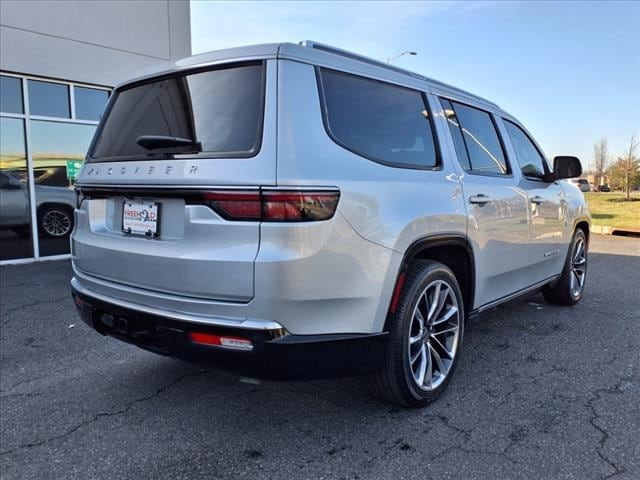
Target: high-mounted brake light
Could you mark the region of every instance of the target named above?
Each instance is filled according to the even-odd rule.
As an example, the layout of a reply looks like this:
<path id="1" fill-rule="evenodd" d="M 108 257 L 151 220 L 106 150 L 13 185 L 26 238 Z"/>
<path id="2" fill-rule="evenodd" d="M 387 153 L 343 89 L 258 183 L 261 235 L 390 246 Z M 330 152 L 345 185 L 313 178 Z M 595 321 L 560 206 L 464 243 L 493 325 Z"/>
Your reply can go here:
<path id="1" fill-rule="evenodd" d="M 202 201 L 224 218 L 228 220 L 239 221 L 297 222 L 320 221 L 332 218 L 335 213 L 340 195 L 338 191 L 277 190 L 225 191 L 221 190 L 202 193 Z"/>

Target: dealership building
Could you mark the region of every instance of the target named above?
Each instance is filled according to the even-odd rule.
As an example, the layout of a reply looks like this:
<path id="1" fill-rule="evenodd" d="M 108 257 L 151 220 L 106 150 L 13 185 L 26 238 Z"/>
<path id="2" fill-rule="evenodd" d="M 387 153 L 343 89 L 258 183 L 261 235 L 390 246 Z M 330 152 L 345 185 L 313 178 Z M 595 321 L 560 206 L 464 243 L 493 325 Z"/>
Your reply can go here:
<path id="1" fill-rule="evenodd" d="M 0 8 L 0 264 L 65 257 L 69 254 L 69 232 L 73 225 L 72 209 L 75 202 L 73 183 L 113 86 L 148 67 L 191 55 L 189 2 L 180 0 L 142 0 L 136 1 L 102 0 L 87 1 L 79 0 L 1 0 Z"/>

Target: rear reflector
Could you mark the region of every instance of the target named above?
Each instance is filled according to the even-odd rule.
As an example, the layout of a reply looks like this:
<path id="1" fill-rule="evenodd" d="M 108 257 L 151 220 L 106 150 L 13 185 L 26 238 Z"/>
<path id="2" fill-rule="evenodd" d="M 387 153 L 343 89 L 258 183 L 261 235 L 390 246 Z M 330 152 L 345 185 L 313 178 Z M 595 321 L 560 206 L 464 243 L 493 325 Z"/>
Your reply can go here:
<path id="1" fill-rule="evenodd" d="M 395 313 L 400 296 L 405 280 L 406 276 L 406 272 L 402 272 L 399 277 L 396 284 L 392 298 L 392 301 L 390 307 L 390 312 Z"/>
<path id="2" fill-rule="evenodd" d="M 223 336 L 204 333 L 199 333 L 193 332 L 188 334 L 191 341 L 198 344 L 215 346 L 233 349 L 244 350 L 252 350 L 253 346 L 250 340 L 238 337 Z"/>
<path id="3" fill-rule="evenodd" d="M 221 191 L 202 192 L 202 201 L 225 219 L 235 221 L 303 222 L 326 220 L 332 218 L 336 210 L 340 194 L 336 191 L 277 190 L 259 191 Z"/>

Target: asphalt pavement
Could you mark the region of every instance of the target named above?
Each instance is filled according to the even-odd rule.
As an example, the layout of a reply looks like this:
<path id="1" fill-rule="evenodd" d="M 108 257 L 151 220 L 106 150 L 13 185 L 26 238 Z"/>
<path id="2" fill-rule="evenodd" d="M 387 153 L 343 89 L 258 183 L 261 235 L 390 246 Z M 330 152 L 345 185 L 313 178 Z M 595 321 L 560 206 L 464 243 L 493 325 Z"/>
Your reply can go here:
<path id="1" fill-rule="evenodd" d="M 230 479 L 412 479 L 640 479 L 640 239 L 592 236 L 586 292 L 582 302 L 573 308 L 548 306 L 538 294 L 490 310 L 468 325 L 458 370 L 446 393 L 433 405 L 421 410 L 402 409 L 371 399 L 361 377 L 294 383 L 244 383 L 231 374 L 208 370 L 155 355 L 98 335 L 79 321 L 69 293 L 70 263 L 63 261 L 0 268 L 0 477 L 4 479 L 188 479 L 201 478 Z"/>

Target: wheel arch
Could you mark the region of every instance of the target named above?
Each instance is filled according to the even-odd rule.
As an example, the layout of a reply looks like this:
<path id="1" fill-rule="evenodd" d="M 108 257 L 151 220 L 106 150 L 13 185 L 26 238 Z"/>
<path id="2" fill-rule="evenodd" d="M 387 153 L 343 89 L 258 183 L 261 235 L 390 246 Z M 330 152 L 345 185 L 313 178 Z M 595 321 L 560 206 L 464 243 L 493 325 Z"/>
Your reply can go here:
<path id="1" fill-rule="evenodd" d="M 37 209 L 37 213 L 39 214 L 47 208 L 50 207 L 56 207 L 72 213 L 73 215 L 74 207 L 64 202 L 49 201 L 45 201 L 40 204 L 38 204 Z"/>
<path id="2" fill-rule="evenodd" d="M 588 220 L 583 218 L 577 220 L 574 226 L 573 232 L 571 234 L 571 239 L 578 229 L 582 230 L 586 238 L 586 244 L 588 249 L 590 241 L 590 224 Z"/>
<path id="3" fill-rule="evenodd" d="M 404 277 L 411 263 L 418 259 L 432 260 L 442 263 L 452 270 L 461 290 L 466 312 L 472 311 L 475 292 L 475 266 L 473 250 L 469 241 L 465 236 L 458 234 L 439 234 L 420 238 L 413 242 L 405 252 L 394 286 L 394 290 L 385 323 L 385 330 L 388 330 L 388 323 L 392 314 L 395 313 L 395 307 L 404 283 Z"/>
<path id="4" fill-rule="evenodd" d="M 584 233 L 587 238 L 587 240 L 589 239 L 590 231 L 590 226 L 588 221 L 584 220 L 579 220 L 576 224 L 574 229 L 574 233 L 576 229 L 581 229 Z"/>

